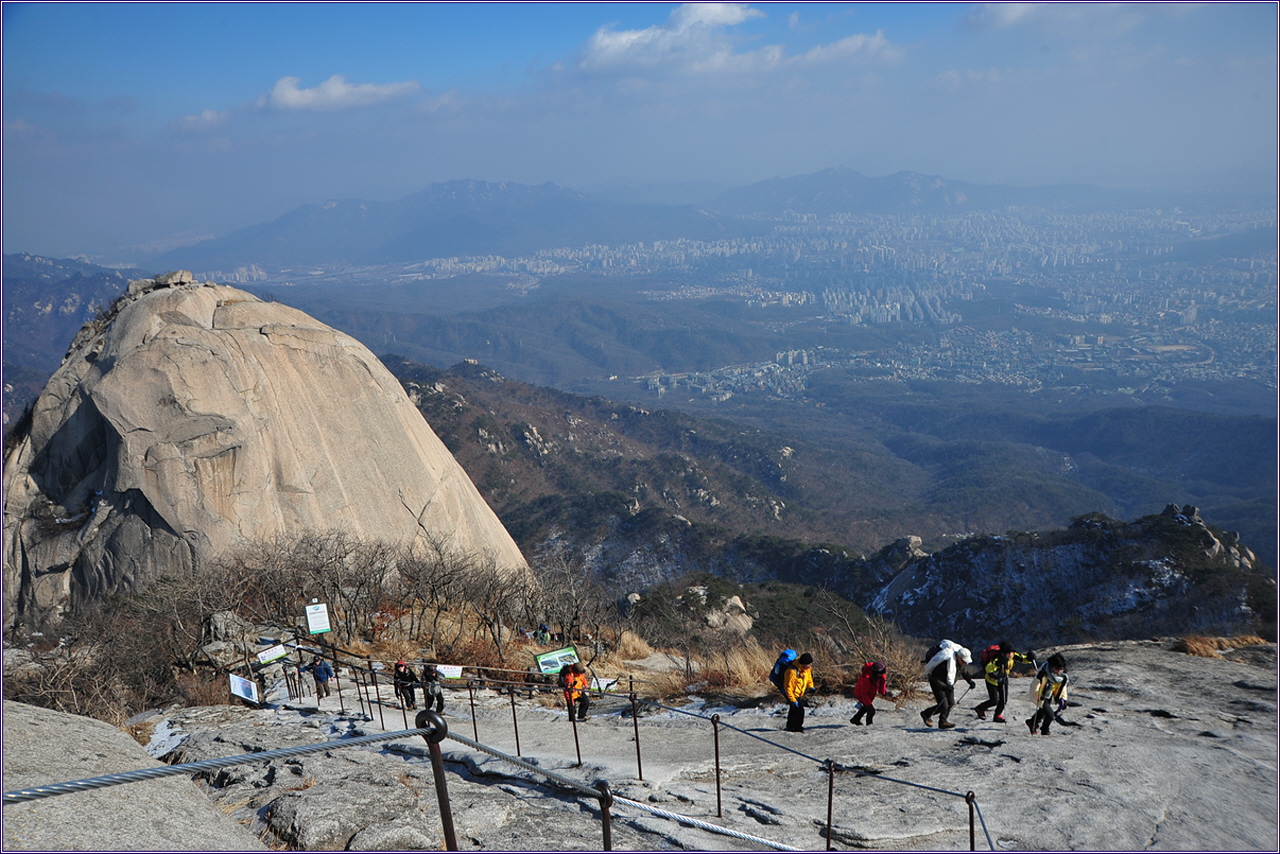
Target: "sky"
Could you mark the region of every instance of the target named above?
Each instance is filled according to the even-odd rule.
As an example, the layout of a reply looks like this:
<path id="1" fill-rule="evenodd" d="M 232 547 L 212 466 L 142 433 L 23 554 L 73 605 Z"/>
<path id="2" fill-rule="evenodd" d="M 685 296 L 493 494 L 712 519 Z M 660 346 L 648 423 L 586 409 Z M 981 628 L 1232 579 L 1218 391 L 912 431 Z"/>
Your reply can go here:
<path id="1" fill-rule="evenodd" d="M 979 183 L 1136 185 L 1242 173 L 1274 181 L 1277 153 L 1277 7 L 1275 3 L 1128 4 L 794 3 L 3 3 L 3 252 L 124 259 L 132 253 L 268 221 L 302 205 L 336 199 L 393 200 L 454 178 L 556 184 L 586 191 L 615 186 L 703 181 L 735 186 L 844 166 L 874 177 L 905 170 Z"/>

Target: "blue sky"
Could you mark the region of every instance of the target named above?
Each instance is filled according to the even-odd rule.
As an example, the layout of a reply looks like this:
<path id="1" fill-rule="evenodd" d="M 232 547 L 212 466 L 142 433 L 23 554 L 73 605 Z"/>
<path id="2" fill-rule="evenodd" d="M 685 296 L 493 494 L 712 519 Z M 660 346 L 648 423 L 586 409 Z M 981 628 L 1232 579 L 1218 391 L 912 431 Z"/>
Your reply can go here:
<path id="1" fill-rule="evenodd" d="M 907 170 L 978 182 L 1033 184 L 1065 182 L 1145 183 L 1242 170 L 1274 174 L 1276 159 L 1276 5 L 1272 3 L 1143 4 L 749 4 L 3 3 L 4 252 L 128 256 L 132 247 L 194 234 L 215 234 L 271 219 L 300 205 L 338 198 L 393 199 L 456 178 L 559 184 L 587 190 L 611 184 L 705 181 L 736 185 L 843 165 L 873 176 Z"/>

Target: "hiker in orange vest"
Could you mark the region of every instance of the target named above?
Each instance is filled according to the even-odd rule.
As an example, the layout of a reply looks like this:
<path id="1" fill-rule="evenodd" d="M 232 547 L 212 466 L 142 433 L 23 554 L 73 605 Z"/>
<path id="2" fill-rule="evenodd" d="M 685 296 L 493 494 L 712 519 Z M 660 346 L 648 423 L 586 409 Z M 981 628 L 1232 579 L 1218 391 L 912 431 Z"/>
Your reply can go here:
<path id="1" fill-rule="evenodd" d="M 589 683 L 584 665 L 579 662 L 573 664 L 565 675 L 564 689 L 569 721 L 575 721 L 575 703 L 576 705 L 576 719 L 580 721 L 590 720 L 588 712 L 590 703 L 588 688 Z"/>

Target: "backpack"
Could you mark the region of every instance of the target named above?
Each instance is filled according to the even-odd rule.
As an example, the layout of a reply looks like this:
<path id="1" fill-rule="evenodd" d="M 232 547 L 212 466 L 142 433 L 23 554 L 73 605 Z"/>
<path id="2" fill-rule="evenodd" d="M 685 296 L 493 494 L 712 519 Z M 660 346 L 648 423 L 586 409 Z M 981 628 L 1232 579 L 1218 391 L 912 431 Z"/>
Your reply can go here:
<path id="1" fill-rule="evenodd" d="M 786 668 L 797 659 L 798 655 L 793 649 L 787 649 L 782 652 L 776 661 L 769 675 L 769 681 L 781 691 L 783 674 Z"/>
<path id="2" fill-rule="evenodd" d="M 927 665 L 938 653 L 942 651 L 943 647 L 942 643 L 940 642 L 930 647 L 923 657 L 921 663 Z"/>
<path id="3" fill-rule="evenodd" d="M 984 668 L 990 661 L 999 656 L 1000 652 L 1000 644 L 994 644 L 982 650 L 981 657 L 981 662 Z"/>

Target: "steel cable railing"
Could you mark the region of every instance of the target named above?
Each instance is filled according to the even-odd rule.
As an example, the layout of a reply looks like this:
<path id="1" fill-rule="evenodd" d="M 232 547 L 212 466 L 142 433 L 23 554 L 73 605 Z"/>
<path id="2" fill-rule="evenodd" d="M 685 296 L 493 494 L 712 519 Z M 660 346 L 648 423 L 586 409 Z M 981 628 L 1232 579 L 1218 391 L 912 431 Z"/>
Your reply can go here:
<path id="1" fill-rule="evenodd" d="M 361 746 L 420 734 L 431 745 L 433 766 L 438 765 L 437 785 L 447 837 L 452 837 L 452 828 L 443 781 L 443 765 L 437 746 L 440 739 L 446 737 L 599 800 L 605 820 L 606 849 L 609 837 L 607 817 L 609 804 L 620 803 L 715 833 L 721 833 L 782 850 L 797 850 L 784 845 L 612 795 L 605 781 L 594 788 L 516 758 L 474 740 L 449 732 L 444 720 L 436 713 L 424 710 L 414 720 L 419 726 L 388 733 L 350 737 L 308 745 L 114 774 L 4 793 L 4 804 L 14 804 L 52 796 L 171 776 L 190 775 L 232 766 L 346 747 Z M 829 776 L 827 839 L 830 851 L 835 771 L 841 771 L 966 800 L 970 813 L 970 848 L 975 848 L 975 820 L 980 824 L 991 850 L 995 847 L 973 792 L 961 793 L 885 776 L 881 774 L 842 766 L 830 759 L 824 760 L 723 721 L 718 714 L 707 715 L 637 698 L 633 692 L 629 697 L 634 717 L 638 704 L 712 722 L 716 729 L 716 774 L 718 815 L 720 795 L 719 727 L 723 726 L 815 763 L 826 770 Z M 490 683 L 500 691 L 505 683 L 512 692 L 514 718 L 514 690 L 558 690 L 522 682 L 503 683 L 493 679 Z M 589 693 L 601 697 L 623 699 L 619 694 L 588 689 Z M 640 744 L 638 730 L 636 740 L 637 760 L 639 764 Z"/>
<path id="2" fill-rule="evenodd" d="M 308 754 L 328 750 L 372 744 L 391 739 L 417 735 L 428 736 L 433 730 L 425 728 L 346 738 L 338 740 L 240 755 L 117 773 L 75 781 L 45 785 L 4 793 L 3 803 L 7 805 L 127 783 L 158 779 L 173 776 L 192 775 L 223 768 Z"/>

